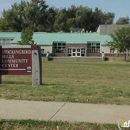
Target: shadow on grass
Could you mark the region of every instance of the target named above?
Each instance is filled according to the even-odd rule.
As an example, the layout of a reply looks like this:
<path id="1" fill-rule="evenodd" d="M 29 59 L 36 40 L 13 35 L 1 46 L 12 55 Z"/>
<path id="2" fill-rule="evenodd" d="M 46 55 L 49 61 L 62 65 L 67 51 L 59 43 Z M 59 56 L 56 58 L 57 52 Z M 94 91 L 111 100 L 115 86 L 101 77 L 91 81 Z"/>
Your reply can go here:
<path id="1" fill-rule="evenodd" d="M 31 82 L 27 82 L 23 81 L 25 82 L 21 81 L 4 81 L 1 83 L 6 84 L 17 84 L 28 85 L 32 85 L 32 83 Z"/>
<path id="2" fill-rule="evenodd" d="M 27 82 L 23 81 L 25 82 L 21 81 L 3 81 L 2 84 L 10 84 L 23 85 L 32 85 L 32 82 Z M 53 83 L 55 84 L 51 83 L 53 84 L 42 83 L 41 86 L 47 86 L 45 87 L 51 86 L 55 87 L 56 86 L 66 86 L 66 84 L 57 84 Z"/>
<path id="3" fill-rule="evenodd" d="M 43 86 L 61 86 L 59 85 L 64 86 L 66 86 L 66 84 L 59 84 L 51 83 L 53 84 L 42 83 Z"/>
<path id="4" fill-rule="evenodd" d="M 130 59 L 129 59 L 124 62 L 130 62 Z"/>

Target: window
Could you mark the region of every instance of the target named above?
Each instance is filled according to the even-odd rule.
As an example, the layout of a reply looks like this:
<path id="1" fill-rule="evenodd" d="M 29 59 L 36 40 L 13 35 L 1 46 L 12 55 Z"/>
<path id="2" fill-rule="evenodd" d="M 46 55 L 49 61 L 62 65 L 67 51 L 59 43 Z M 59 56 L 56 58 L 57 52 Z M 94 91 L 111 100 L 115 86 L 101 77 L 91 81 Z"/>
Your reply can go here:
<path id="1" fill-rule="evenodd" d="M 6 39 L 3 39 L 2 41 L 2 45 L 6 45 L 7 43 L 6 44 Z"/>
<path id="2" fill-rule="evenodd" d="M 115 49 L 111 48 L 110 49 L 110 53 L 114 53 Z"/>
<path id="3" fill-rule="evenodd" d="M 72 52 L 72 49 L 70 47 L 68 50 L 68 56 L 71 56 Z"/>
<path id="4" fill-rule="evenodd" d="M 81 56 L 85 56 L 85 48 L 81 48 Z"/>
<path id="5" fill-rule="evenodd" d="M 64 42 L 53 42 L 53 53 L 65 53 L 66 49 L 66 43 Z"/>
<path id="6" fill-rule="evenodd" d="M 41 54 L 44 54 L 44 49 L 41 49 Z"/>
<path id="7" fill-rule="evenodd" d="M 87 52 L 90 53 L 100 53 L 100 43 L 95 43 L 91 42 L 87 44 Z"/>

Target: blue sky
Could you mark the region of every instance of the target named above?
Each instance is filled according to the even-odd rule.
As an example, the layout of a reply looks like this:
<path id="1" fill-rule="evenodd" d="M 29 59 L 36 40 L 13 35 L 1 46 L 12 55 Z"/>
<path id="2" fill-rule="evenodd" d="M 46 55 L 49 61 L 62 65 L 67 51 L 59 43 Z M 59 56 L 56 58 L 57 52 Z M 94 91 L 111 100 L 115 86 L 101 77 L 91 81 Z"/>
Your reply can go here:
<path id="1" fill-rule="evenodd" d="M 72 5 L 80 6 L 78 5 L 86 6 L 93 9 L 96 7 L 97 7 L 103 11 L 104 12 L 111 12 L 115 13 L 115 20 L 114 20 L 115 22 L 118 18 L 123 17 L 127 17 L 127 15 L 130 19 L 130 0 L 45 0 L 48 5 L 57 7 L 58 8 L 69 7 Z M 7 9 L 11 7 L 11 4 L 14 4 L 16 2 L 21 2 L 21 0 L 0 0 L 0 13 L 4 10 L 2 9 Z M 29 0 L 24 0 L 27 1 L 31 1 Z"/>

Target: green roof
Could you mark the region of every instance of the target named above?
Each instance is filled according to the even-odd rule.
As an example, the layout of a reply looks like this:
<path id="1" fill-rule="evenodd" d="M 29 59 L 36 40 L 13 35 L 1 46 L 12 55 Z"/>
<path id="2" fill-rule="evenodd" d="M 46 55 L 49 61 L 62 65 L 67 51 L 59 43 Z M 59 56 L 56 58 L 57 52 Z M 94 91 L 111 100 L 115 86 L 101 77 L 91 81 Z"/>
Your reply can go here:
<path id="1" fill-rule="evenodd" d="M 66 42 L 68 44 L 86 44 L 89 40 L 89 42 L 92 41 L 100 42 L 101 44 L 102 45 L 106 43 L 106 41 L 110 41 L 111 39 L 109 35 L 101 35 L 98 33 L 50 33 L 38 32 L 34 32 L 33 39 L 35 44 L 36 43 L 38 45 L 52 45 L 53 42 Z M 6 37 L 9 38 L 13 38 L 15 39 L 11 42 L 15 44 L 17 43 L 17 42 L 21 40 L 21 33 L 19 32 L 1 32 L 0 35 L 0 39 L 2 36 L 2 38 Z"/>
<path id="2" fill-rule="evenodd" d="M 8 39 L 9 38 L 13 39 L 22 34 L 19 32 L 0 32 L 0 38 Z"/>

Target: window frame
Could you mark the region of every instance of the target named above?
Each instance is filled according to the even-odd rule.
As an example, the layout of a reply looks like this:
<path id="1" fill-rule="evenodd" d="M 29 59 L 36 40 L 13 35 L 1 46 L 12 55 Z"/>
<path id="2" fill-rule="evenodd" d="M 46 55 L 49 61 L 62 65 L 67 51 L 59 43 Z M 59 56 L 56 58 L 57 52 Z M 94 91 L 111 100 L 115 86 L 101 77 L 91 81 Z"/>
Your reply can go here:
<path id="1" fill-rule="evenodd" d="M 66 42 L 61 42 L 63 41 L 59 42 L 55 42 L 54 40 L 53 45 L 53 53 L 65 53 L 66 51 Z"/>
<path id="2" fill-rule="evenodd" d="M 87 42 L 87 53 L 100 53 L 100 47 L 101 49 L 100 43 L 101 42 Z"/>

